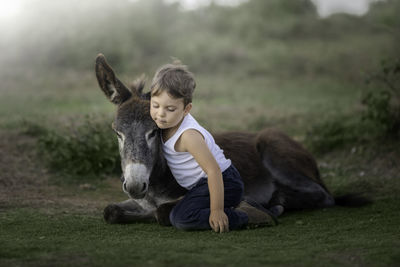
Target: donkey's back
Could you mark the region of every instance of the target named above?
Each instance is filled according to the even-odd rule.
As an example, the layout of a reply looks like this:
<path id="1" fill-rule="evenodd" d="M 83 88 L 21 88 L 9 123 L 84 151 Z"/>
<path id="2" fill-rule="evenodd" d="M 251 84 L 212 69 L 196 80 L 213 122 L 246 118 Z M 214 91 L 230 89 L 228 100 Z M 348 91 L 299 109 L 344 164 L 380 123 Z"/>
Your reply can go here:
<path id="1" fill-rule="evenodd" d="M 245 186 L 245 197 L 250 198 L 268 208 L 277 205 L 282 205 L 287 209 L 310 208 L 334 205 L 334 200 L 321 179 L 316 162 L 310 153 L 302 146 L 279 130 L 269 128 L 258 133 L 236 132 L 231 132 L 215 135 L 215 139 L 218 145 L 223 149 L 226 156 L 231 159 L 234 165 L 239 171 L 243 179 Z M 305 205 L 306 206 L 288 205 L 288 203 L 298 203 L 292 198 L 297 198 L 301 196 Z"/>

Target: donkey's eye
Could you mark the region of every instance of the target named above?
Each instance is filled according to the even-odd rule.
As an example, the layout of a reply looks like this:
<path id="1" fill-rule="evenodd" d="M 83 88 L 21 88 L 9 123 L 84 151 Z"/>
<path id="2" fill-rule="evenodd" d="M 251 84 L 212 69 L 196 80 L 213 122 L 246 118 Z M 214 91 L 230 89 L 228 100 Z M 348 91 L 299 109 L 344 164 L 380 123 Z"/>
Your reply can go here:
<path id="1" fill-rule="evenodd" d="M 119 139 L 122 139 L 122 136 L 118 131 L 114 130 L 114 131 Z"/>
<path id="2" fill-rule="evenodd" d="M 151 132 L 147 134 L 147 139 L 151 139 L 155 137 L 157 133 L 157 130 L 155 130 L 151 131 Z"/>

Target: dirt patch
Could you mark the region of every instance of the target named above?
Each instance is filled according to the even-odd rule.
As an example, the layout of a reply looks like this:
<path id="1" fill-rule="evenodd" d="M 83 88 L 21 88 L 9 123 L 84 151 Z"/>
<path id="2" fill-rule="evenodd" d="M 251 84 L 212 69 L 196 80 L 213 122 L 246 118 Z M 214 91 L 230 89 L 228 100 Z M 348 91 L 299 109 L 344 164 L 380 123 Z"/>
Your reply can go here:
<path id="1" fill-rule="evenodd" d="M 52 181 L 52 173 L 47 170 L 37 157 L 35 149 L 36 142 L 35 138 L 13 131 L 0 130 L 0 210 L 15 207 L 30 207 L 43 209 L 50 212 L 53 210 L 61 210 L 65 212 L 75 212 L 96 213 L 100 212 L 108 203 L 116 201 L 111 194 L 95 194 L 96 187 L 86 183 L 75 185 L 57 186 Z M 115 191 L 120 190 L 117 179 L 111 178 L 104 182 L 108 188 Z"/>
<path id="2" fill-rule="evenodd" d="M 46 169 L 39 167 L 33 149 L 35 143 L 34 139 L 14 132 L 0 131 L 0 167 L 1 171 L 0 176 L 0 202 L 1 204 L 17 201 L 23 201 L 27 199 L 35 198 L 40 196 L 39 188 L 40 188 L 48 184 L 48 174 Z"/>

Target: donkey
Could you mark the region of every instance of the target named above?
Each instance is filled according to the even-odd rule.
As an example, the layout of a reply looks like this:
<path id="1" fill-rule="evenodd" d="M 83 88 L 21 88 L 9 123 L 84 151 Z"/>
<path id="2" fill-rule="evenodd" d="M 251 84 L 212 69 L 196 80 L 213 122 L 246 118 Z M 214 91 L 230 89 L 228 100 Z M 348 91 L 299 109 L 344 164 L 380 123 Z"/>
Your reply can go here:
<path id="1" fill-rule="evenodd" d="M 157 222 L 162 225 L 170 225 L 169 213 L 175 204 L 187 192 L 175 180 L 163 156 L 161 144 L 161 132 L 150 117 L 150 93 L 143 93 L 144 83 L 143 79 L 139 79 L 128 89 L 117 77 L 103 55 L 99 54 L 96 59 L 95 70 L 99 86 L 109 100 L 117 106 L 116 116 L 112 126 L 118 138 L 122 172 L 121 178 L 123 191 L 129 196 L 129 200 L 108 205 L 104 210 L 104 220 L 110 223 Z M 230 132 L 214 135 L 216 143 L 223 149 L 225 156 L 231 160 L 241 174 L 245 188 L 244 197 L 253 201 L 267 209 L 278 205 L 286 210 L 330 207 L 336 204 L 350 205 L 358 203 L 355 197 L 334 198 L 321 179 L 315 159 L 303 146 L 276 129 L 266 129 L 258 133 L 236 132 Z"/>

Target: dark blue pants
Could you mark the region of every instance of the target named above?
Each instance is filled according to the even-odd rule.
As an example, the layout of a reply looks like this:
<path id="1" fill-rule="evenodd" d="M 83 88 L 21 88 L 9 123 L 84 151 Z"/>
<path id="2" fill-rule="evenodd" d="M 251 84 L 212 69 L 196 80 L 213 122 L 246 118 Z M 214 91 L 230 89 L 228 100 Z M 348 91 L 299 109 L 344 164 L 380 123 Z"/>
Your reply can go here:
<path id="1" fill-rule="evenodd" d="M 172 225 L 178 229 L 187 230 L 199 230 L 212 229 L 209 224 L 210 208 L 210 198 L 207 178 L 202 178 L 194 187 L 187 192 L 182 200 L 180 200 L 170 213 L 170 220 Z M 229 220 L 229 229 L 231 230 L 243 228 L 248 222 L 248 215 L 233 208 L 239 204 L 243 197 L 244 187 L 239 173 L 235 167 L 232 165 L 222 173 L 224 186 L 224 210 Z"/>

